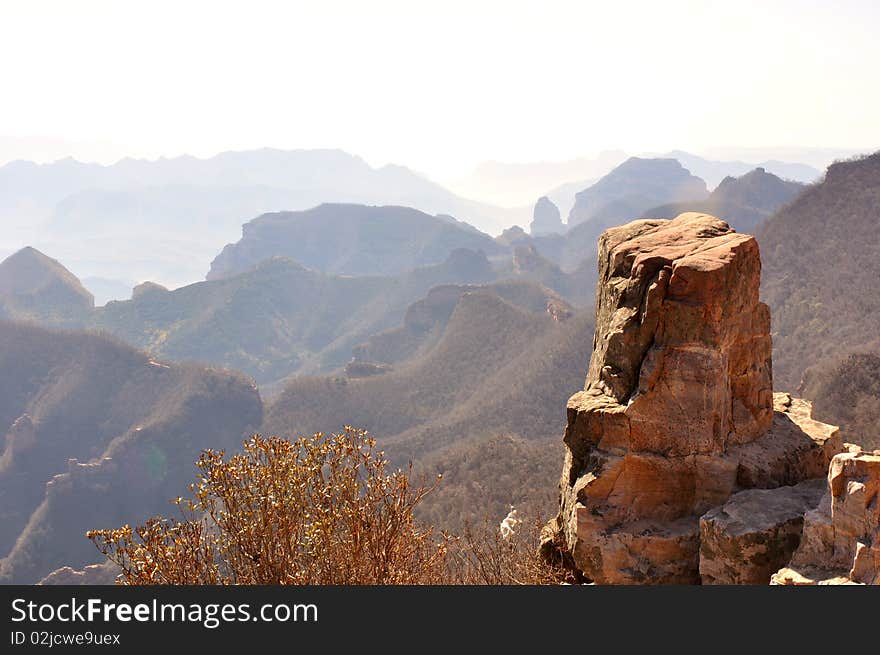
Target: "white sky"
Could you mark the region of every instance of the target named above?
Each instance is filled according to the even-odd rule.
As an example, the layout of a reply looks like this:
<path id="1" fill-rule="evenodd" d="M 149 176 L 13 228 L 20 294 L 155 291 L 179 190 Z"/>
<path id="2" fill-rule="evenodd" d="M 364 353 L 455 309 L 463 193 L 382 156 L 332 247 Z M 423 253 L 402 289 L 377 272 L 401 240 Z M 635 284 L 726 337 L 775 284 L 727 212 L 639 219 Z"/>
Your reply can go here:
<path id="1" fill-rule="evenodd" d="M 363 156 L 373 165 L 396 161 L 442 178 L 459 175 L 481 160 L 528 161 L 569 159 L 610 147 L 632 151 L 697 150 L 723 145 L 759 147 L 785 145 L 869 148 L 880 146 L 880 1 L 687 1 L 623 2 L 411 1 L 164 2 L 0 0 L 0 135 L 8 137 L 56 137 L 78 143 L 98 159 L 116 151 L 138 156 L 211 155 L 223 150 L 262 147 L 338 147 Z"/>

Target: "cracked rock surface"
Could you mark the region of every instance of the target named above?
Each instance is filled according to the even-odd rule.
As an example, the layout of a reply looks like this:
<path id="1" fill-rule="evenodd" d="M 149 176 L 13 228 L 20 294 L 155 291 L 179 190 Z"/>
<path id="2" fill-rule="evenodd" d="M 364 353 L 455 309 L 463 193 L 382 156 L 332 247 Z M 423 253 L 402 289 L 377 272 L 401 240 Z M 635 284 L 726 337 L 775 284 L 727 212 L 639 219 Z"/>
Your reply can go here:
<path id="1" fill-rule="evenodd" d="M 846 584 L 880 584 L 880 450 L 871 452 L 852 446 L 848 452 L 839 454 L 834 457 L 829 468 L 824 496 L 818 506 L 805 514 L 802 538 L 788 565 L 773 575 L 771 584 L 784 585 Z"/>

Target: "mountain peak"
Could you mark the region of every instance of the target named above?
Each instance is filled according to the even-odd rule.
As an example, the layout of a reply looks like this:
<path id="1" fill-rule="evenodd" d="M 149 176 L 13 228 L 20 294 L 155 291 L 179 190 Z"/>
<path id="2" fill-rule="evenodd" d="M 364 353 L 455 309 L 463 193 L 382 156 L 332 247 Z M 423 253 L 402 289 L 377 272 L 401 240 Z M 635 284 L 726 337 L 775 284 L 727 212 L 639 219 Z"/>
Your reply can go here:
<path id="1" fill-rule="evenodd" d="M 41 319 L 59 313 L 63 316 L 80 316 L 94 307 L 94 296 L 82 285 L 79 279 L 57 261 L 29 245 L 0 262 L 0 314 L 19 319 Z"/>
<path id="2" fill-rule="evenodd" d="M 73 293 L 91 301 L 91 295 L 82 285 L 77 277 L 56 260 L 46 255 L 32 246 L 26 246 L 8 257 L 0 265 L 0 294 L 27 294 L 36 292 L 52 284 L 59 284 L 66 287 Z"/>
<path id="3" fill-rule="evenodd" d="M 640 215 L 651 207 L 673 202 L 702 200 L 709 196 L 705 181 L 693 175 L 674 158 L 649 158 L 631 157 L 590 187 L 576 194 L 576 200 L 568 219 L 569 226 L 589 221 L 600 221 L 607 227 L 620 224 Z"/>

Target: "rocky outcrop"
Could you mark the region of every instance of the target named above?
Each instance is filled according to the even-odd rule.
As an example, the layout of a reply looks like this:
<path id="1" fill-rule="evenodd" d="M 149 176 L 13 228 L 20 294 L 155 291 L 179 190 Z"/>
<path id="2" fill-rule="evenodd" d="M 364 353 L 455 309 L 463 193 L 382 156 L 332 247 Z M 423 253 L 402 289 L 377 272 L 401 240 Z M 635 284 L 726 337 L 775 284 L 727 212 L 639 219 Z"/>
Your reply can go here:
<path id="1" fill-rule="evenodd" d="M 499 236 L 495 237 L 496 243 L 509 247 L 524 243 L 528 244 L 531 240 L 528 234 L 519 226 L 515 225 L 504 230 Z"/>
<path id="2" fill-rule="evenodd" d="M 770 489 L 821 476 L 842 443 L 837 429 L 811 420 L 809 403 L 772 392 L 770 316 L 767 306 L 759 301 L 760 257 L 755 238 L 734 232 L 725 222 L 705 214 L 685 213 L 672 220 L 642 220 L 605 231 L 599 241 L 599 279 L 593 352 L 584 389 L 569 399 L 559 516 L 545 529 L 543 549 L 561 549 L 586 577 L 598 583 L 700 583 L 700 516 L 727 502 L 734 493 L 753 487 Z"/>
<path id="3" fill-rule="evenodd" d="M 750 489 L 735 494 L 722 506 L 710 510 L 700 518 L 700 543 L 699 568 L 702 584 L 766 584 L 772 574 L 789 561 L 801 538 L 805 513 L 818 505 L 824 491 L 824 480 L 817 479 L 772 489 Z"/>
<path id="4" fill-rule="evenodd" d="M 880 451 L 866 452 L 852 446 L 849 451 L 834 457 L 829 468 L 826 491 L 818 507 L 807 512 L 804 518 L 803 536 L 787 567 L 781 569 L 772 578 L 772 584 L 783 585 L 844 584 L 880 584 Z"/>
<path id="5" fill-rule="evenodd" d="M 733 446 L 728 451 L 729 456 L 738 462 L 737 483 L 740 488 L 772 488 L 782 485 L 792 485 L 804 480 L 825 477 L 831 459 L 843 449 L 843 440 L 837 427 L 812 419 L 812 403 L 803 399 L 793 398 L 788 393 L 775 393 L 773 397 L 774 416 L 772 428 L 759 438 L 749 443 Z"/>
<path id="6" fill-rule="evenodd" d="M 563 234 L 565 231 L 565 226 L 562 221 L 561 214 L 558 208 L 547 196 L 542 196 L 536 203 L 533 212 L 533 219 L 530 225 L 530 234 L 536 236 L 550 234 Z"/>
<path id="7" fill-rule="evenodd" d="M 145 281 L 132 288 L 132 299 L 135 300 L 137 299 L 142 300 L 148 297 L 155 297 L 168 293 L 168 289 L 162 285 L 151 281 Z"/>
<path id="8" fill-rule="evenodd" d="M 346 364 L 344 371 L 347 377 L 352 378 L 361 378 L 384 374 L 393 370 L 393 367 L 388 364 L 376 362 L 369 362 L 354 360 Z"/>
<path id="9" fill-rule="evenodd" d="M 15 420 L 7 433 L 5 441 L 5 448 L 0 455 L 0 471 L 4 470 L 12 465 L 16 456 L 25 452 L 32 448 L 36 443 L 36 434 L 34 422 L 32 418 L 29 414 L 25 413 Z"/>

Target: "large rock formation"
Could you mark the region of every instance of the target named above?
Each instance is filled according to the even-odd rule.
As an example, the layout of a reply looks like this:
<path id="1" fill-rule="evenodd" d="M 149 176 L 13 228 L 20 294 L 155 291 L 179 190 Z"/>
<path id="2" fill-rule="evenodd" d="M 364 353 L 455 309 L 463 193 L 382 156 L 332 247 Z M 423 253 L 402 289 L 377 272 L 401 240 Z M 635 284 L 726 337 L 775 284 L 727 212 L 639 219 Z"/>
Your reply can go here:
<path id="1" fill-rule="evenodd" d="M 530 225 L 530 234 L 534 236 L 549 234 L 563 234 L 565 231 L 565 226 L 562 221 L 561 214 L 557 206 L 546 196 L 542 196 L 536 203 L 533 212 L 533 219 Z"/>
<path id="2" fill-rule="evenodd" d="M 593 352 L 584 389 L 569 400 L 559 516 L 545 529 L 544 548 L 561 550 L 586 577 L 598 583 L 700 583 L 700 515 L 726 502 L 735 492 L 754 487 L 770 489 L 822 476 L 832 456 L 843 448 L 837 429 L 811 420 L 809 403 L 772 392 L 770 316 L 767 306 L 759 301 L 760 257 L 755 238 L 734 232 L 725 222 L 704 214 L 686 213 L 673 220 L 642 220 L 605 231 L 599 241 L 599 279 Z"/>
<path id="3" fill-rule="evenodd" d="M 805 514 L 802 539 L 788 566 L 778 571 L 772 578 L 772 584 L 791 585 L 863 583 L 868 584 L 880 584 L 880 451 L 864 452 L 857 447 L 851 447 L 849 452 L 835 456 L 828 472 L 826 493 L 818 507 Z"/>

